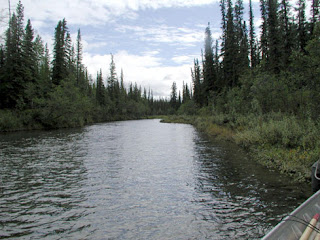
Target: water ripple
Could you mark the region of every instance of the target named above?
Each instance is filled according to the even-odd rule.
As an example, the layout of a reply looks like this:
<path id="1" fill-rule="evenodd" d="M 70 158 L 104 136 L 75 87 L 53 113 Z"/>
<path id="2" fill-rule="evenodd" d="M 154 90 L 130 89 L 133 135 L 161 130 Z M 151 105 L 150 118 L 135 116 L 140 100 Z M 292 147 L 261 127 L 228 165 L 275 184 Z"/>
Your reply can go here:
<path id="1" fill-rule="evenodd" d="M 310 192 L 303 192 L 304 186 L 290 185 L 289 181 L 275 172 L 266 173 L 265 169 L 249 160 L 246 155 L 233 145 L 209 141 L 189 125 L 173 124 L 160 124 L 158 120 L 142 120 L 92 125 L 82 129 L 74 129 L 45 132 L 29 132 L 5 134 L 0 139 L 0 239 L 234 239 L 258 239 L 307 196 Z"/>

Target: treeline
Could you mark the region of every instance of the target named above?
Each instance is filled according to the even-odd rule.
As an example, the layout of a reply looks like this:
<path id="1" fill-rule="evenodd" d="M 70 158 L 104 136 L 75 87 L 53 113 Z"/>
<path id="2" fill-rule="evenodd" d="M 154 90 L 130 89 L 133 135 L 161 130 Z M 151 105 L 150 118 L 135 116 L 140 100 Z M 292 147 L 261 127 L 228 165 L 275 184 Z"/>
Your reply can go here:
<path id="1" fill-rule="evenodd" d="M 195 105 L 195 117 L 191 118 L 182 117 L 184 121 L 191 122 L 211 135 L 216 136 L 224 135 L 227 140 L 231 139 L 251 152 L 253 158 L 265 165 L 274 167 L 293 176 L 297 179 L 302 180 L 310 179 L 310 166 L 319 159 L 320 149 L 320 128 L 319 124 L 320 108 L 320 43 L 319 0 L 312 0 L 310 17 L 307 17 L 305 0 L 298 0 L 296 7 L 289 4 L 293 1 L 283 0 L 260 0 L 261 24 L 259 31 L 254 28 L 254 19 L 251 0 L 249 2 L 249 22 L 244 21 L 243 6 L 242 0 L 238 0 L 234 3 L 230 0 L 220 0 L 222 23 L 222 36 L 214 42 L 211 35 L 210 24 L 205 31 L 205 38 L 204 49 L 201 60 L 195 59 L 191 72 L 193 82 L 192 97 L 179 107 L 178 113 L 190 113 Z M 173 83 L 171 98 L 171 103 L 179 102 Z"/>
<path id="2" fill-rule="evenodd" d="M 5 38 L 5 44 L 0 46 L 0 130 L 4 131 L 16 129 L 51 128 L 80 126 L 92 122 L 113 120 L 141 118 L 147 115 L 166 113 L 168 103 L 164 100 L 154 100 L 152 90 L 147 90 L 131 83 L 127 89 L 124 83 L 123 70 L 119 79 L 117 74 L 112 54 L 108 78 L 104 81 L 101 69 L 97 74 L 96 79 L 92 79 L 82 61 L 82 46 L 80 28 L 78 31 L 76 43 L 72 43 L 66 20 L 59 21 L 55 29 L 53 56 L 51 60 L 48 48 L 39 35 L 35 36 L 30 19 L 24 27 L 24 8 L 20 0 L 16 12 L 11 15 Z"/>
<path id="3" fill-rule="evenodd" d="M 198 108 L 209 107 L 215 112 L 235 115 L 253 113 L 257 115 L 279 112 L 296 116 L 300 118 L 318 120 L 320 112 L 320 57 L 319 50 L 320 45 L 319 4 L 317 0 L 312 0 L 310 19 L 306 18 L 306 0 L 299 0 L 296 7 L 290 5 L 292 1 L 284 0 L 260 0 L 260 6 L 262 22 L 259 31 L 254 28 L 254 19 L 251 0 L 249 3 L 249 22 L 244 21 L 244 8 L 242 0 L 238 0 L 234 3 L 230 0 L 220 0 L 222 20 L 221 24 L 222 34 L 215 42 L 212 38 L 209 24 L 205 31 L 205 39 L 204 50 L 201 60 L 195 58 L 192 70 L 193 89 L 192 99 Z M 179 102 L 176 93 L 171 93 L 171 102 Z"/>

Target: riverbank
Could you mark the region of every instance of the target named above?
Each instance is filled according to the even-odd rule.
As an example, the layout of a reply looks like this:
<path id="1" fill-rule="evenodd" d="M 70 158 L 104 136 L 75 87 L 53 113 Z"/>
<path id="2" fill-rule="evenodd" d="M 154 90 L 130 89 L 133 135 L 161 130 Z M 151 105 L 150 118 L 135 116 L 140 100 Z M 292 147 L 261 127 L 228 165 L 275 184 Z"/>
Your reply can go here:
<path id="1" fill-rule="evenodd" d="M 299 120 L 294 116 L 287 116 L 280 114 L 273 113 L 268 115 L 262 116 L 246 115 L 248 116 L 234 116 L 222 114 L 190 116 L 183 115 L 161 116 L 164 122 L 192 124 L 199 130 L 214 138 L 233 142 L 245 149 L 249 152 L 254 160 L 270 168 L 276 168 L 286 174 L 291 176 L 293 180 L 306 182 L 310 181 L 310 174 L 312 164 L 319 159 L 320 153 L 320 131 L 317 123 L 310 120 L 308 121 Z M 37 130 L 59 128 L 79 127 L 96 122 L 107 121 L 139 119 L 139 117 L 133 116 L 114 116 L 110 118 L 99 119 L 91 113 L 86 115 L 84 114 L 73 115 L 68 117 L 60 116 L 59 121 L 54 121 L 55 125 L 45 125 L 38 111 L 34 110 L 22 111 L 9 111 L 1 110 L 0 115 L 0 132 L 28 130 Z"/>
<path id="2" fill-rule="evenodd" d="M 121 115 L 117 114 L 111 115 L 106 113 L 101 109 L 92 108 L 90 111 L 88 107 L 86 111 L 74 111 L 64 112 L 57 114 L 48 113 L 42 109 L 33 109 L 18 111 L 20 110 L 0 110 L 0 133 L 3 132 L 28 131 L 33 130 L 48 130 L 53 129 L 68 128 L 83 127 L 83 126 L 95 123 L 116 121 L 129 120 L 133 120 L 145 118 L 144 115 L 140 116 L 140 115 L 131 114 Z"/>
<path id="3" fill-rule="evenodd" d="M 320 132 L 317 124 L 311 121 L 302 121 L 293 116 L 286 116 L 274 113 L 264 116 L 240 116 L 236 117 L 220 114 L 212 116 L 171 116 L 163 118 L 163 122 L 182 123 L 186 123 L 194 125 L 197 129 L 205 133 L 210 137 L 233 142 L 248 151 L 254 160 L 270 168 L 274 168 L 278 169 L 283 173 L 291 176 L 294 181 L 301 182 L 310 182 L 311 165 L 320 158 L 320 143 L 319 136 Z"/>

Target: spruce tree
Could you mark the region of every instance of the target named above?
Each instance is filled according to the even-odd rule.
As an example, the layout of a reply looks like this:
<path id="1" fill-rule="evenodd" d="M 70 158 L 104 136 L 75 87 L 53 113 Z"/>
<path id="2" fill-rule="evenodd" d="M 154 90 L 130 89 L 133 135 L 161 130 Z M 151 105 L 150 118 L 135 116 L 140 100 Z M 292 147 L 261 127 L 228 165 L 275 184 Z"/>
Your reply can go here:
<path id="1" fill-rule="evenodd" d="M 212 44 L 213 42 L 209 22 L 205 32 L 205 45 L 204 52 L 203 73 L 203 88 L 205 96 L 205 104 L 209 104 L 207 99 L 209 98 L 210 92 L 215 90 L 215 78 L 216 80 L 214 65 L 214 60 Z"/>
<path id="2" fill-rule="evenodd" d="M 234 27 L 235 41 L 235 45 L 238 49 L 234 52 L 236 53 L 235 58 L 235 82 L 237 83 L 238 80 L 241 74 L 246 71 L 249 66 L 248 53 L 249 55 L 248 44 L 248 39 L 246 25 L 243 19 L 243 11 L 244 9 L 242 0 L 237 0 L 236 3 L 234 10 Z"/>
<path id="3" fill-rule="evenodd" d="M 319 0 L 312 0 L 311 13 L 311 21 L 310 28 L 311 26 L 310 32 L 312 36 L 314 29 L 316 22 L 318 22 L 319 20 Z"/>
<path id="4" fill-rule="evenodd" d="M 50 60 L 50 56 L 48 46 L 46 43 L 44 50 L 44 53 L 42 57 L 41 58 L 40 62 L 39 81 L 40 91 L 44 98 L 46 98 L 49 94 L 52 87 L 51 77 Z"/>
<path id="5" fill-rule="evenodd" d="M 249 37 L 250 55 L 250 64 L 251 68 L 256 68 L 254 67 L 258 64 L 257 53 L 257 48 L 256 44 L 255 37 L 254 18 L 252 7 L 252 0 L 249 0 Z"/>
<path id="6" fill-rule="evenodd" d="M 173 82 L 171 89 L 170 103 L 171 107 L 173 110 L 177 110 L 178 106 L 178 102 L 177 89 L 176 82 Z"/>
<path id="7" fill-rule="evenodd" d="M 78 29 L 77 37 L 76 50 L 76 75 L 77 85 L 80 86 L 83 84 L 83 79 L 80 78 L 83 70 L 82 61 L 82 51 L 81 34 L 80 29 Z"/>
<path id="8" fill-rule="evenodd" d="M 45 51 L 45 47 L 43 41 L 39 35 L 37 35 L 33 43 L 35 56 L 35 62 L 37 75 L 41 74 L 40 73 L 40 71 L 42 60 L 43 56 L 44 58 Z M 38 76 L 37 77 L 38 79 Z"/>
<path id="9" fill-rule="evenodd" d="M 101 71 L 97 73 L 97 78 L 96 95 L 96 101 L 97 105 L 104 106 L 106 102 L 105 95 L 105 89 L 103 81 L 102 72 L 101 68 L 100 70 Z"/>
<path id="10" fill-rule="evenodd" d="M 221 40 L 222 41 L 221 44 L 221 53 L 223 56 L 224 52 L 225 37 L 227 25 L 226 14 L 226 0 L 220 0 L 220 6 L 222 19 L 221 24 L 222 33 Z"/>
<path id="11" fill-rule="evenodd" d="M 32 82 L 34 83 L 36 79 L 37 71 L 37 58 L 35 50 L 35 46 L 33 41 L 34 39 L 34 31 L 31 25 L 31 22 L 29 18 L 25 31 L 25 35 L 24 35 L 22 52 L 25 70 L 25 76 L 24 74 L 25 82 L 27 83 Z"/>
<path id="12" fill-rule="evenodd" d="M 290 14 L 290 6 L 288 0 L 282 0 L 280 4 L 279 19 L 279 24 L 281 39 L 280 43 L 282 50 L 282 64 L 284 68 L 288 68 L 290 61 L 290 57 L 293 49 L 294 43 L 294 38 L 293 34 L 292 27 L 293 24 L 289 22 Z"/>
<path id="13" fill-rule="evenodd" d="M 242 25 L 241 36 L 239 44 L 239 60 L 237 70 L 238 68 L 238 79 L 249 67 L 249 57 L 248 59 L 249 53 L 248 35 L 247 31 L 246 22 L 244 21 Z"/>
<path id="14" fill-rule="evenodd" d="M 191 95 L 187 84 L 183 84 L 185 83 L 183 81 L 182 92 L 182 101 L 180 102 L 185 103 L 191 100 Z"/>
<path id="15" fill-rule="evenodd" d="M 64 57 L 65 55 L 65 61 L 66 65 L 67 73 L 66 77 L 70 77 L 71 78 L 76 77 L 76 62 L 75 51 L 74 47 L 72 43 L 70 32 L 67 32 L 66 34 L 64 52 L 65 52 Z"/>
<path id="16" fill-rule="evenodd" d="M 24 35 L 24 26 L 23 28 L 24 17 L 23 6 L 19 0 L 16 12 L 12 14 L 6 34 L 5 47 L 5 62 L 3 67 L 4 73 L 0 89 L 1 101 L 0 105 L 4 108 L 8 108 L 23 107 L 24 103 L 24 93 L 26 86 L 24 79 L 25 70 L 22 52 Z"/>
<path id="17" fill-rule="evenodd" d="M 279 73 L 281 68 L 280 64 L 281 54 L 280 39 L 280 35 L 278 21 L 278 4 L 277 0 L 267 0 L 268 12 L 268 62 L 267 60 L 268 65 L 268 69 L 274 72 L 275 73 Z"/>
<path id="18" fill-rule="evenodd" d="M 109 71 L 110 71 L 109 76 L 107 81 L 108 85 L 107 84 L 108 93 L 110 97 L 111 101 L 114 101 L 116 97 L 117 80 L 116 67 L 114 62 L 114 58 L 112 54 L 111 55 L 111 59 Z"/>
<path id="19" fill-rule="evenodd" d="M 202 107 L 204 104 L 204 99 L 202 93 L 203 93 L 202 89 L 201 76 L 201 72 L 199 63 L 198 59 L 194 59 L 194 67 L 191 71 L 193 85 L 194 99 L 195 103 L 200 107 Z"/>
<path id="20" fill-rule="evenodd" d="M 29 18 L 25 31 L 25 33 L 23 41 L 22 53 L 24 66 L 24 81 L 26 85 L 25 89 L 24 98 L 25 103 L 27 103 L 29 107 L 33 108 L 33 100 L 39 93 L 38 88 L 37 90 L 38 72 L 38 64 L 37 66 L 38 61 L 37 57 L 36 48 L 35 42 L 33 41 L 34 37 L 34 32 L 32 28 L 30 19 Z"/>
<path id="21" fill-rule="evenodd" d="M 52 80 L 53 84 L 57 85 L 61 84 L 59 83 L 68 76 L 68 58 L 66 46 L 66 39 L 68 31 L 67 24 L 65 19 L 61 20 L 63 21 L 59 21 L 57 26 L 55 30 L 54 46 L 54 50 L 53 52 L 54 54 L 52 64 L 53 65 L 52 70 Z"/>
<path id="22" fill-rule="evenodd" d="M 298 10 L 297 8 L 298 14 L 298 46 L 299 50 L 305 53 L 305 47 L 307 43 L 308 39 L 307 32 L 307 26 L 305 13 L 306 3 L 305 5 L 305 0 L 299 0 L 298 3 Z"/>
<path id="23" fill-rule="evenodd" d="M 260 56 L 261 60 L 265 63 L 268 57 L 268 22 L 267 7 L 266 0 L 260 0 L 260 9 L 261 13 L 262 23 L 260 27 L 261 28 L 260 45 Z"/>
<path id="24" fill-rule="evenodd" d="M 222 65 L 223 63 L 224 81 L 223 86 L 226 87 L 232 87 L 236 85 L 237 84 L 236 67 L 236 59 L 238 55 L 238 46 L 236 42 L 236 36 L 235 32 L 234 19 L 232 1 L 228 0 L 227 21 L 227 25 L 225 37 L 225 50 Z"/>

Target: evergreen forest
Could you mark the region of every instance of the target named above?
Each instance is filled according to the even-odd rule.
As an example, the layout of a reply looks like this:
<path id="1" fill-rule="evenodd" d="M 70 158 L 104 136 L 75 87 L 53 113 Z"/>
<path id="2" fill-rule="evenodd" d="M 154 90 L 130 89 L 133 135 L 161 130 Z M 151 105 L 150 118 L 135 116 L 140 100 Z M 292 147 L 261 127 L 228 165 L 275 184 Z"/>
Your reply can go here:
<path id="1" fill-rule="evenodd" d="M 246 114 L 251 113 L 259 115 L 275 112 L 279 112 L 305 119 L 318 120 L 320 112 L 320 86 L 319 65 L 320 61 L 319 48 L 320 41 L 319 4 L 317 0 L 313 0 L 309 19 L 307 19 L 305 0 L 299 0 L 296 8 L 290 5 L 292 1 L 284 0 L 260 0 L 260 6 L 262 21 L 260 29 L 255 29 L 251 0 L 249 3 L 249 24 L 244 19 L 244 8 L 242 0 L 238 0 L 233 4 L 231 0 L 220 0 L 222 21 L 221 22 L 222 36 L 214 41 L 211 36 L 210 23 L 205 31 L 205 41 L 201 59 L 194 59 L 194 66 L 191 70 L 193 85 L 191 90 L 187 85 L 183 85 L 183 94 L 177 94 L 175 82 L 172 87 L 171 102 L 178 109 L 180 105 L 192 99 L 195 105 L 199 108 L 210 106 L 216 113 L 235 114 Z"/>
<path id="2" fill-rule="evenodd" d="M 195 59 L 191 72 L 193 85 L 191 90 L 187 85 L 183 85 L 183 94 L 177 93 L 176 84 L 173 82 L 170 104 L 177 109 L 179 114 L 194 114 L 203 118 L 182 119 L 182 121 L 191 122 L 211 135 L 218 136 L 234 141 L 243 147 L 251 151 L 257 160 L 268 166 L 276 167 L 287 173 L 294 175 L 299 180 L 310 179 L 311 164 L 319 159 L 320 151 L 319 129 L 320 103 L 320 28 L 319 0 L 311 0 L 310 12 L 306 12 L 306 0 L 298 0 L 295 5 L 292 1 L 284 0 L 260 0 L 261 26 L 256 30 L 251 0 L 249 0 L 249 15 L 245 21 L 243 0 L 220 0 L 221 22 L 222 33 L 219 39 L 213 40 L 209 23 L 205 31 L 204 48 L 201 53 L 201 59 Z"/>
<path id="3" fill-rule="evenodd" d="M 155 114 L 163 114 L 167 112 L 168 102 L 164 99 L 154 99 L 152 90 L 143 88 L 135 83 L 131 83 L 126 86 L 124 82 L 124 74 L 122 69 L 119 78 L 116 70 L 116 66 L 111 53 L 111 66 L 106 66 L 108 74 L 107 79 L 103 79 L 102 68 L 97 74 L 95 80 L 89 75 L 86 67 L 82 62 L 82 45 L 80 28 L 78 31 L 76 43 L 72 42 L 66 19 L 59 21 L 55 29 L 52 59 L 50 57 L 48 45 L 44 43 L 39 35 L 35 36 L 31 21 L 27 20 L 26 26 L 24 26 L 24 7 L 20 0 L 15 11 L 10 18 L 9 24 L 4 37 L 5 43 L 0 46 L 0 131 L 4 131 L 28 129 L 48 129 L 81 126 L 94 122 L 128 119 L 136 119 Z"/>
<path id="4" fill-rule="evenodd" d="M 308 13 L 306 0 L 299 0 L 294 4 L 288 0 L 260 0 L 261 25 L 256 29 L 251 0 L 249 0 L 249 16 L 244 16 L 244 0 L 220 0 L 221 24 L 222 33 L 219 39 L 213 39 L 209 23 L 205 30 L 204 47 L 201 53 L 201 59 L 195 59 L 191 68 L 192 84 L 183 83 L 182 92 L 177 92 L 178 86 L 173 81 L 170 99 L 154 99 L 152 90 L 143 88 L 135 83 L 125 84 L 123 70 L 118 77 L 112 53 L 110 66 L 107 66 L 107 79 L 103 78 L 102 68 L 97 74 L 95 78 L 91 77 L 82 61 L 82 45 L 80 28 L 75 43 L 72 43 L 66 20 L 60 20 L 55 28 L 53 54 L 49 54 L 48 48 L 39 35 L 35 36 L 30 19 L 24 26 L 24 7 L 20 1 L 10 19 L 4 39 L 4 44 L 0 46 L 0 131 L 27 129 L 46 129 L 81 126 L 94 122 L 141 118 L 151 115 L 162 115 L 175 114 L 183 116 L 186 120 L 214 135 L 221 135 L 254 153 L 255 157 L 264 164 L 278 167 L 283 171 L 296 176 L 303 181 L 309 176 L 311 164 L 320 158 L 320 124 L 320 23 L 319 0 L 312 0 Z"/>

